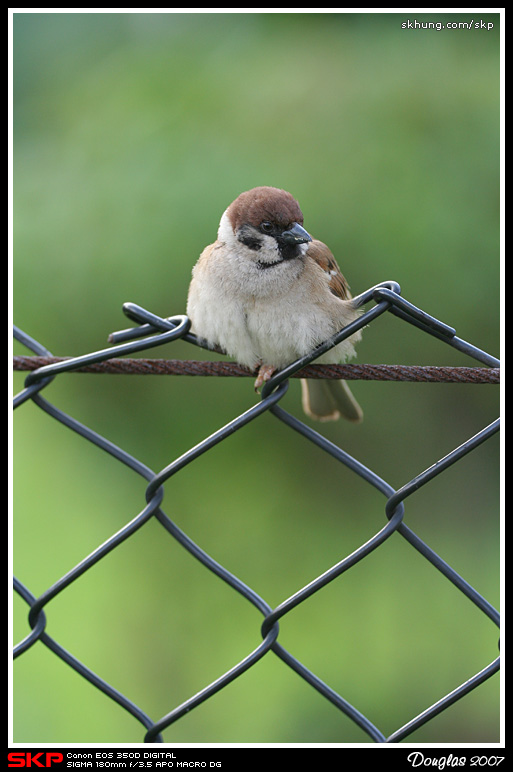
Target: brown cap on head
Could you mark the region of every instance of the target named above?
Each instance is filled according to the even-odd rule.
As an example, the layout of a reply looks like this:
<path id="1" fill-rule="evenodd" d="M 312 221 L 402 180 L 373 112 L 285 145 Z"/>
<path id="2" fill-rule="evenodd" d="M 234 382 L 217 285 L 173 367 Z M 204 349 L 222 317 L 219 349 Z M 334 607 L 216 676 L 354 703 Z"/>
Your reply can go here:
<path id="1" fill-rule="evenodd" d="M 285 228 L 289 227 L 293 223 L 303 224 L 303 216 L 298 203 L 291 194 L 284 190 L 267 186 L 261 186 L 242 193 L 232 203 L 228 208 L 227 214 L 235 232 L 242 225 L 248 223 L 256 227 L 260 225 L 262 221 L 268 220 Z"/>

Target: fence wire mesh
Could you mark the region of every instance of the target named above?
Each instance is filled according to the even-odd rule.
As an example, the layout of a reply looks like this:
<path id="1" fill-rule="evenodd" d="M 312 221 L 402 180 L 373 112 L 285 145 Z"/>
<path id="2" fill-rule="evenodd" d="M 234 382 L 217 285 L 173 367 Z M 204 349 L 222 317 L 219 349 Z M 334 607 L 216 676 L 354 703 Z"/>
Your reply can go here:
<path id="1" fill-rule="evenodd" d="M 355 321 L 317 349 L 276 374 L 263 387 L 260 401 L 157 472 L 48 401 L 41 393 L 58 374 L 75 371 L 88 372 L 188 373 L 202 375 L 248 375 L 247 371 L 232 363 L 192 363 L 164 360 L 128 359 L 129 355 L 181 339 L 199 346 L 185 315 L 162 318 L 134 304 L 126 303 L 123 311 L 137 326 L 111 334 L 110 347 L 78 357 L 55 358 L 45 347 L 17 327 L 13 335 L 36 356 L 14 358 L 16 369 L 29 370 L 24 389 L 13 398 L 16 409 L 30 401 L 50 416 L 123 464 L 146 481 L 145 505 L 138 514 L 37 597 L 19 579 L 14 579 L 15 592 L 28 604 L 30 633 L 14 647 L 14 657 L 19 658 L 37 644 L 46 646 L 66 664 L 141 723 L 144 728 L 141 738 L 145 743 L 164 743 L 163 732 L 200 704 L 212 698 L 271 652 L 376 743 L 398 743 L 488 679 L 499 669 L 499 657 L 494 656 L 465 681 L 388 735 L 350 702 L 308 668 L 279 641 L 280 622 L 292 610 L 356 565 L 393 536 L 400 536 L 454 586 L 492 623 L 499 627 L 499 614 L 493 606 L 404 523 L 405 501 L 476 448 L 489 440 L 499 429 L 499 418 L 397 489 L 330 440 L 283 409 L 279 403 L 286 392 L 290 377 L 330 377 L 497 383 L 499 360 L 456 336 L 456 331 L 402 298 L 397 282 L 381 282 L 354 299 L 359 305 L 374 304 Z M 375 488 L 384 498 L 385 525 L 360 546 L 275 607 L 208 554 L 167 516 L 161 507 L 165 483 L 180 470 L 266 412 L 270 414 Z M 155 721 L 133 701 L 91 670 L 47 632 L 47 605 L 152 519 L 156 519 L 169 535 L 206 568 L 256 608 L 263 618 L 255 633 L 255 645 L 240 661 L 181 704 L 170 706 L 169 711 Z M 349 365 L 322 368 L 311 363 L 321 354 L 361 328 L 367 326 L 387 312 L 476 360 L 485 367 L 451 368 L 402 368 L 391 366 Z"/>

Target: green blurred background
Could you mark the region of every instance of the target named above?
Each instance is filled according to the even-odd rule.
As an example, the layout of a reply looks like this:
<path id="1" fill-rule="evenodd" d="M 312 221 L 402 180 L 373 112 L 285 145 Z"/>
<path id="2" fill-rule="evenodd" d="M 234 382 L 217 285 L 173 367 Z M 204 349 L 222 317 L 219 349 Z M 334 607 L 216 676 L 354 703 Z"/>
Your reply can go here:
<path id="1" fill-rule="evenodd" d="M 78 355 L 105 347 L 109 332 L 131 325 L 121 313 L 122 302 L 133 301 L 163 316 L 184 313 L 191 269 L 203 247 L 214 240 L 221 212 L 242 191 L 261 184 L 287 188 L 300 202 L 308 230 L 331 246 L 355 294 L 383 280 L 398 280 L 406 298 L 456 328 L 459 336 L 497 356 L 499 335 L 499 14 L 479 15 L 493 30 L 402 30 L 403 21 L 471 21 L 470 14 L 412 14 L 132 13 L 14 13 L 14 322 L 57 355 Z M 267 414 L 176 475 L 165 485 L 164 511 L 204 549 L 275 606 L 363 543 L 385 524 L 384 498 L 346 469 Z M 388 735 L 489 663 L 496 655 L 497 631 L 493 624 L 398 535 L 282 620 L 279 641 Z M 49 634 L 156 720 L 219 676 L 259 645 L 260 613 L 188 555 L 156 522 L 151 521 L 46 607 Z M 14 562 L 16 575 L 37 596 L 144 507 L 144 480 L 29 404 L 14 415 Z M 62 374 L 44 391 L 46 398 L 157 470 L 256 402 L 251 380 Z M 497 417 L 498 387 L 357 382 L 352 387 L 366 414 L 362 425 L 322 425 L 323 433 L 398 488 Z M 242 677 L 164 732 L 165 742 L 368 743 L 367 736 L 270 653 Z M 406 523 L 493 604 L 498 605 L 498 442 L 495 437 L 416 493 L 406 504 Z M 14 741 L 21 743 L 139 743 L 145 731 L 131 716 L 73 672 L 43 646 L 34 646 L 14 664 Z M 359 363 L 472 365 L 474 361 L 387 314 L 367 328 L 358 350 Z M 413 743 L 497 742 L 500 734 L 497 675 L 408 738 Z M 147 355 L 174 358 L 211 358 L 198 349 L 179 341 Z M 14 604 L 15 641 L 27 634 L 27 606 L 17 597 Z M 281 405 L 300 417 L 299 381 L 293 381 Z M 23 387 L 24 374 L 16 373 L 14 391 Z"/>

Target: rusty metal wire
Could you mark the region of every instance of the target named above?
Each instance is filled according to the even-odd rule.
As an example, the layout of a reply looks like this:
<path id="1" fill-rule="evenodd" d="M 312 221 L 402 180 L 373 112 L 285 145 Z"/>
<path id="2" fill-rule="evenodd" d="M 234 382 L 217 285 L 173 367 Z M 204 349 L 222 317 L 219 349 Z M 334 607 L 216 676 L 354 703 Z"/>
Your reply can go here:
<path id="1" fill-rule="evenodd" d="M 373 307 L 314 351 L 274 375 L 263 387 L 260 401 L 157 472 L 50 403 L 40 394 L 58 374 L 70 372 L 176 374 L 249 377 L 250 372 L 233 363 L 121 358 L 180 338 L 201 346 L 190 330 L 187 316 L 161 318 L 132 303 L 124 305 L 124 312 L 139 326 L 110 335 L 111 347 L 78 357 L 54 357 L 44 346 L 16 327 L 14 336 L 36 355 L 16 358 L 14 367 L 29 371 L 23 390 L 13 398 L 15 408 L 30 400 L 40 409 L 122 463 L 147 482 L 145 507 L 120 529 L 38 597 L 15 578 L 14 589 L 29 606 L 29 634 L 15 646 L 14 656 L 19 658 L 33 646 L 43 644 L 70 667 L 132 715 L 145 728 L 144 741 L 148 743 L 164 742 L 161 733 L 202 702 L 209 699 L 271 652 L 355 724 L 375 743 L 398 743 L 488 679 L 499 669 L 499 658 L 495 656 L 465 682 L 388 735 L 283 647 L 279 640 L 279 623 L 290 611 L 364 559 L 396 533 L 401 537 L 464 595 L 493 624 L 499 626 L 499 614 L 490 603 L 404 523 L 404 502 L 414 493 L 491 438 L 500 429 L 498 420 L 487 426 L 397 490 L 355 458 L 279 406 L 291 377 L 343 377 L 347 379 L 412 380 L 435 382 L 499 383 L 499 360 L 456 336 L 456 331 L 402 298 L 397 282 L 385 282 L 369 289 L 355 300 L 361 305 L 373 302 Z M 383 495 L 386 524 L 362 545 L 274 608 L 189 538 L 161 509 L 164 483 L 180 470 L 266 411 L 344 465 Z M 263 617 L 254 648 L 220 677 L 158 719 L 151 719 L 141 708 L 82 663 L 47 633 L 47 604 L 154 517 L 170 536 L 210 571 L 253 605 Z M 450 368 L 377 365 L 352 365 L 321 367 L 311 363 L 325 351 L 378 318 L 386 311 L 480 362 L 486 367 Z"/>
<path id="2" fill-rule="evenodd" d="M 313 364 L 306 367 L 299 373 L 294 373 L 291 377 L 315 379 L 375 380 L 384 381 L 495 384 L 500 383 L 500 368 L 486 368 L 426 366 L 353 364 L 335 365 L 317 365 Z M 254 377 L 254 372 L 234 362 L 192 360 L 177 360 L 134 358 L 113 358 L 101 363 L 88 365 L 73 371 L 83 373 L 102 373 L 111 374 L 212 376 L 223 377 Z M 48 365 L 69 361 L 71 357 L 14 356 L 13 360 L 14 371 L 32 371 Z"/>

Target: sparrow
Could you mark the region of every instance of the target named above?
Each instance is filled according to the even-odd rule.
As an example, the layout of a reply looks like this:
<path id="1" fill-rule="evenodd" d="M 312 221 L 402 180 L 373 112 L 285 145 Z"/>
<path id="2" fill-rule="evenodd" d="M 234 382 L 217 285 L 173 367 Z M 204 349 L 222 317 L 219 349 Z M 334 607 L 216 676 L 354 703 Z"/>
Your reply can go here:
<path id="1" fill-rule="evenodd" d="M 221 217 L 216 241 L 205 248 L 193 269 L 188 295 L 187 314 L 191 321 L 191 330 L 204 345 L 228 355 L 258 374 L 255 384 L 256 391 L 278 370 L 310 352 L 358 317 L 360 313 L 353 302 L 348 285 L 332 253 L 324 243 L 313 238 L 303 227 L 303 216 L 299 204 L 291 194 L 275 187 L 261 186 L 242 193 L 230 204 Z M 363 413 L 344 380 L 302 380 L 302 404 L 306 415 L 319 420 L 337 420 L 341 414 L 350 421 L 361 421 Z M 362 337 L 360 330 L 315 360 L 327 364 L 341 363 L 355 355 L 354 344 Z"/>

